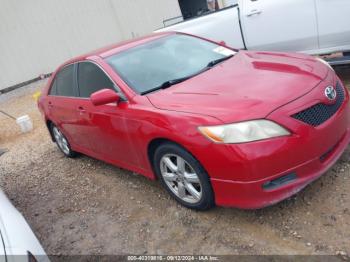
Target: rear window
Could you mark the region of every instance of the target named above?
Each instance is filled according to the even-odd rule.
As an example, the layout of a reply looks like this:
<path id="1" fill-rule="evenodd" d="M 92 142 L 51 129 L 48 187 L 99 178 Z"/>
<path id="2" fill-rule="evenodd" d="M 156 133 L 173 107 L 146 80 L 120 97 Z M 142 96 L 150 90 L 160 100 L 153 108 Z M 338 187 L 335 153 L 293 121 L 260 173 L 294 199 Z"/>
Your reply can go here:
<path id="1" fill-rule="evenodd" d="M 65 67 L 57 74 L 53 83 L 50 91 L 50 95 L 73 97 L 75 96 L 74 85 L 74 65 L 70 65 Z"/>
<path id="2" fill-rule="evenodd" d="M 53 81 L 52 86 L 51 84 L 51 88 L 49 94 L 55 96 L 57 95 L 57 88 L 56 81 Z"/>

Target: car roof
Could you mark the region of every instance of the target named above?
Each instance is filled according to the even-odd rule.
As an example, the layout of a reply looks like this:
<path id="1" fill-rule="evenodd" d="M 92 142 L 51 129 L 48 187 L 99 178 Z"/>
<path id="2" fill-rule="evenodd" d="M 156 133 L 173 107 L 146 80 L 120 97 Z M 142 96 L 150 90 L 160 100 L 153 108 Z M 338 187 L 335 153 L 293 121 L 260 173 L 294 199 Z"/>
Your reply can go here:
<path id="1" fill-rule="evenodd" d="M 131 48 L 148 42 L 165 36 L 170 35 L 176 34 L 176 32 L 162 32 L 160 33 L 155 33 L 145 36 L 125 41 L 115 44 L 110 45 L 96 50 L 83 55 L 81 55 L 70 60 L 64 63 L 64 65 L 84 60 L 87 60 L 92 57 L 97 56 L 103 58 L 105 58 L 120 52 Z"/>

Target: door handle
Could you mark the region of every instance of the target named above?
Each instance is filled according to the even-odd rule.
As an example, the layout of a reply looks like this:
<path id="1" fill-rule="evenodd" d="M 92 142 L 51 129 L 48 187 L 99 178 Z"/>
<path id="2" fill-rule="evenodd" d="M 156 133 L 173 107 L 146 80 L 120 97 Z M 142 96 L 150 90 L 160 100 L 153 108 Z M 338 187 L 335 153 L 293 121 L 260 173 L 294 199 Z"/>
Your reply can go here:
<path id="1" fill-rule="evenodd" d="M 261 10 L 253 9 L 255 10 L 250 10 L 252 11 L 245 16 L 250 17 L 255 15 L 259 15 L 263 12 Z"/>
<path id="2" fill-rule="evenodd" d="M 53 105 L 51 101 L 48 102 L 48 107 L 51 108 L 53 108 Z"/>
<path id="3" fill-rule="evenodd" d="M 79 105 L 78 110 L 80 113 L 81 114 L 83 114 L 87 111 L 81 106 L 80 107 Z"/>

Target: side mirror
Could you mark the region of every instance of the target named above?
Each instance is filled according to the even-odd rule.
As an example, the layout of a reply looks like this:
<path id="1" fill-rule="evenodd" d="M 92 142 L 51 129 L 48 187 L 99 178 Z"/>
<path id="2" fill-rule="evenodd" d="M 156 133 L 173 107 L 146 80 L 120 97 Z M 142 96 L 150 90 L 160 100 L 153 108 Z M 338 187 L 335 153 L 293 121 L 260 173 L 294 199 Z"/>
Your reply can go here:
<path id="1" fill-rule="evenodd" d="M 219 45 L 224 46 L 226 46 L 226 42 L 225 41 L 221 41 L 220 40 Z"/>
<path id="2" fill-rule="evenodd" d="M 96 92 L 92 94 L 91 93 L 90 99 L 93 104 L 93 105 L 98 106 L 107 104 L 112 103 L 118 103 L 120 100 L 120 96 L 114 91 L 110 89 L 103 89 L 101 90 Z"/>

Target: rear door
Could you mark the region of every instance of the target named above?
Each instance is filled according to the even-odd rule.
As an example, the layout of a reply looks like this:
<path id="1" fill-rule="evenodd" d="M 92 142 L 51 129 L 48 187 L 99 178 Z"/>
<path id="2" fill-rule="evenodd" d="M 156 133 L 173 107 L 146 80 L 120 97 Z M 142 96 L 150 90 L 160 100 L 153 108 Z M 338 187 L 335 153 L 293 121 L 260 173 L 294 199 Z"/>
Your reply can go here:
<path id="1" fill-rule="evenodd" d="M 74 64 L 71 64 L 61 69 L 56 75 L 51 85 L 48 97 L 49 118 L 58 126 L 68 139 L 71 143 L 76 144 L 79 142 L 77 137 L 75 136 L 77 123 L 76 101 L 78 94 L 76 86 L 76 81 L 75 72 L 76 68 Z"/>
<path id="2" fill-rule="evenodd" d="M 298 51 L 311 52 L 318 49 L 318 44 L 317 21 L 316 17 L 315 4 L 314 0 L 285 0 L 281 1 L 271 0 L 243 0 L 241 8 L 241 18 L 243 30 L 247 48 L 252 50 L 283 51 Z M 333 3 L 333 1 L 323 0 L 324 1 Z"/>
<path id="3" fill-rule="evenodd" d="M 320 48 L 334 48 L 338 47 L 337 50 L 344 50 L 341 46 L 346 46 L 350 47 L 350 0 L 315 0 L 316 2 L 317 15 L 318 19 L 319 35 Z"/>

